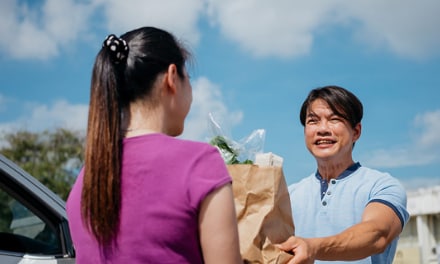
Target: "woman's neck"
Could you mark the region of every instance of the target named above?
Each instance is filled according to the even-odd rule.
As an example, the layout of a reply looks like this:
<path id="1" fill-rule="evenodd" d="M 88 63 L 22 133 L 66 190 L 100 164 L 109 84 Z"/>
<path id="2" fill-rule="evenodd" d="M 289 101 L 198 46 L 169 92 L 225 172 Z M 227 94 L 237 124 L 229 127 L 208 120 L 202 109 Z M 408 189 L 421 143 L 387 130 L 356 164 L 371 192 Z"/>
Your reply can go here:
<path id="1" fill-rule="evenodd" d="M 130 137 L 137 136 L 145 134 L 158 133 L 164 133 L 163 124 L 160 112 L 156 109 L 147 109 L 138 105 L 134 105 L 129 108 L 129 110 L 124 111 L 121 120 L 121 130 L 125 137 Z"/>

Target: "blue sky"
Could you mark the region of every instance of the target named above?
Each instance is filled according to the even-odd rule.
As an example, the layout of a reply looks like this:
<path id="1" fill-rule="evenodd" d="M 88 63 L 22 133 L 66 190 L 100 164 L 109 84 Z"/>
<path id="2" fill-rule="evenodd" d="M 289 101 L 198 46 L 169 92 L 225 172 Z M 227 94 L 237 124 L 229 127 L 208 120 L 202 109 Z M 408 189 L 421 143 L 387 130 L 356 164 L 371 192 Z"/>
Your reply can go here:
<path id="1" fill-rule="evenodd" d="M 298 118 L 300 106 L 310 89 L 331 84 L 342 86 L 352 91 L 362 100 L 365 110 L 362 135 L 354 150 L 354 158 L 363 165 L 386 171 L 399 179 L 409 189 L 440 184 L 440 20 L 440 0 L 364 0 L 302 1 L 280 0 L 271 1 L 255 0 L 163 0 L 159 1 L 123 0 L 48 0 L 32 1 L 2 0 L 0 6 L 0 131 L 23 129 L 38 131 L 62 126 L 84 132 L 86 125 L 90 78 L 93 61 L 106 35 L 112 33 L 119 35 L 129 30 L 143 26 L 156 26 L 170 31 L 189 46 L 195 58 L 195 62 L 191 70 L 194 101 L 182 138 L 208 141 L 211 135 L 207 115 L 212 112 L 222 125 L 225 135 L 238 142 L 257 129 L 265 129 L 264 150 L 284 157 L 284 171 L 288 185 L 316 171 L 315 161 L 304 146 L 303 130 Z"/>

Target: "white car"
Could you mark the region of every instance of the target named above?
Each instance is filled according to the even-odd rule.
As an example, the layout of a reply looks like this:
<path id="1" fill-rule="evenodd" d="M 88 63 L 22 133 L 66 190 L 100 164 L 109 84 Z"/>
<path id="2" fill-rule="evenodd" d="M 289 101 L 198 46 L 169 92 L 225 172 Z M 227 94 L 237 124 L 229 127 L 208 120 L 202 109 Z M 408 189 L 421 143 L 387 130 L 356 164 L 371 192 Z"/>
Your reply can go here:
<path id="1" fill-rule="evenodd" d="M 14 263 L 27 264 L 40 264 L 75 263 L 75 253 L 71 239 L 65 209 L 65 202 L 59 197 L 38 181 L 11 161 L 0 154 L 0 263 L 5 264 Z"/>

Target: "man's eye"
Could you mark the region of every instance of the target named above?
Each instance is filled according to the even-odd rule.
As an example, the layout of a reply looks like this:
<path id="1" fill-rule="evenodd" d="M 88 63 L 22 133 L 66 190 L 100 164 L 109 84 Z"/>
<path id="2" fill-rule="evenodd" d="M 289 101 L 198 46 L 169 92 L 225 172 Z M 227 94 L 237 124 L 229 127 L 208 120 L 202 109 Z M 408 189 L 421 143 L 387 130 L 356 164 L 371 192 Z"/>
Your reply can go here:
<path id="1" fill-rule="evenodd" d="M 330 117 L 330 121 L 341 121 L 344 119 L 342 117 L 337 115 L 334 115 Z"/>

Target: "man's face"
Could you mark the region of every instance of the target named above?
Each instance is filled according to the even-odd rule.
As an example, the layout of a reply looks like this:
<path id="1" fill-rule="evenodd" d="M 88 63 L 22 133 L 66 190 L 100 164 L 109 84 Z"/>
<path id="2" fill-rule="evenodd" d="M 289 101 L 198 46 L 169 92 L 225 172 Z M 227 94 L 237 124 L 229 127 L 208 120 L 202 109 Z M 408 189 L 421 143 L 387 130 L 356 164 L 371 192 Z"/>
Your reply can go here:
<path id="1" fill-rule="evenodd" d="M 336 115 L 325 101 L 321 99 L 317 99 L 310 104 L 307 111 L 306 120 L 304 130 L 305 140 L 306 146 L 311 153 L 318 161 L 352 164 L 352 147 L 354 142 L 359 138 L 361 130 L 361 125 L 359 124 L 354 128 L 352 128 L 348 121 L 340 116 Z"/>

